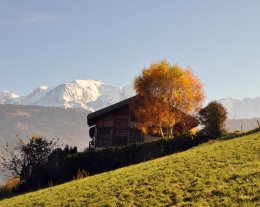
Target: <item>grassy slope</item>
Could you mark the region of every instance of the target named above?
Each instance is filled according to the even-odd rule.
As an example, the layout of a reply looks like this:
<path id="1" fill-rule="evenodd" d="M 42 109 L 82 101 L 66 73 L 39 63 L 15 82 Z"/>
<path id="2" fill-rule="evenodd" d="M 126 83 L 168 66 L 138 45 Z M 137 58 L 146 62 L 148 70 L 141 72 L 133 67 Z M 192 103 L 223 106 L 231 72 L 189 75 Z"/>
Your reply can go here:
<path id="1" fill-rule="evenodd" d="M 0 206 L 20 206 L 18 207 L 27 206 L 171 206 L 175 204 L 178 206 L 255 206 L 260 205 L 260 133 L 246 136 L 227 141 L 221 141 L 204 144 L 187 151 L 140 164 L 127 167 L 121 169 L 75 181 L 58 186 L 4 200 L 0 202 Z"/>

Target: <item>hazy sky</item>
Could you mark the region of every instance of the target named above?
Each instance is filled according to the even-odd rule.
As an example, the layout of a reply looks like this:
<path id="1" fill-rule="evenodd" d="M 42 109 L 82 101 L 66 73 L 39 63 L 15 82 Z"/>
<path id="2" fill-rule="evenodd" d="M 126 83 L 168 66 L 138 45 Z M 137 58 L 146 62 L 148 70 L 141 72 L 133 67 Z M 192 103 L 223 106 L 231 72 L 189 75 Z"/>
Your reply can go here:
<path id="1" fill-rule="evenodd" d="M 133 0 L 129 1 L 123 0 L 97 0 L 87 1 L 45 0 L 39 1 L 31 0 L 0 0 L 0 91 L 8 90 L 21 95 L 26 95 L 40 85 L 50 86 L 76 79 L 93 79 L 121 86 L 131 83 L 135 76 L 139 74 L 143 68 L 153 62 L 164 59 L 172 63 L 177 63 L 184 67 L 190 66 L 204 84 L 208 100 L 218 99 L 226 97 L 240 98 L 260 96 L 260 1 L 256 0 L 214 0 Z"/>

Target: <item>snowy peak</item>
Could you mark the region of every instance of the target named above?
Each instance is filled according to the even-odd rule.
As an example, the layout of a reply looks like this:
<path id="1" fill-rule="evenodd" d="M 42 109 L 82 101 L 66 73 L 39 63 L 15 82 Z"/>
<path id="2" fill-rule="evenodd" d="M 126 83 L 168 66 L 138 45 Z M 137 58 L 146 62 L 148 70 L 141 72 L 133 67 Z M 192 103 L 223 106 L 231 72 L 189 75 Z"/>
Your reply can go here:
<path id="1" fill-rule="evenodd" d="M 103 84 L 101 81 L 93 80 L 75 80 L 71 82 L 67 82 L 69 83 L 73 83 L 78 85 L 82 87 L 88 87 L 95 86 L 99 86 Z"/>
<path id="2" fill-rule="evenodd" d="M 27 105 L 33 105 L 53 107 L 74 108 L 80 108 L 85 109 L 90 111 L 94 111 L 112 104 L 125 99 L 131 96 L 136 95 L 131 85 L 120 87 L 108 84 L 105 84 L 100 81 L 90 80 L 74 80 L 76 81 L 67 82 L 54 87 L 48 87 L 44 85 L 39 87 L 32 92 L 27 96 L 22 97 L 14 99 L 10 98 L 12 100 L 7 102 L 14 104 Z M 6 103 L 6 100 L 0 96 L 0 103 Z"/>
<path id="3" fill-rule="evenodd" d="M 40 91 L 44 91 L 48 89 L 49 88 L 45 85 L 43 85 L 38 88 Z"/>
<path id="4" fill-rule="evenodd" d="M 103 83 L 99 81 L 89 80 L 77 80 L 72 82 L 66 83 L 66 88 L 64 94 L 63 99 L 67 101 L 67 105 L 71 108 L 76 108 L 79 103 L 84 108 L 89 110 L 94 111 L 107 106 L 115 103 L 129 97 L 129 95 L 132 96 L 135 94 L 133 89 L 130 86 L 128 90 L 125 90 L 125 87 L 122 88 L 117 86 Z"/>
<path id="5" fill-rule="evenodd" d="M 39 99 L 37 103 L 35 103 L 36 105 L 45 106 L 52 106 L 70 108 L 83 108 L 88 110 L 92 110 L 87 105 L 88 102 L 96 100 L 99 95 L 100 97 L 100 94 L 98 88 L 101 84 L 100 82 L 90 81 L 77 81 L 79 80 L 71 82 L 64 83 L 55 87 L 51 90 L 48 91 L 43 98 Z"/>
<path id="6" fill-rule="evenodd" d="M 19 96 L 15 94 L 8 91 L 3 91 L 5 92 L 0 92 L 0 104 L 9 104 L 14 100 L 18 99 L 19 97 Z"/>
<path id="7" fill-rule="evenodd" d="M 32 91 L 28 96 L 22 97 L 18 100 L 17 99 L 16 104 L 27 105 L 37 105 L 37 101 L 43 98 L 49 90 L 47 86 L 43 85 L 39 87 Z"/>
<path id="8" fill-rule="evenodd" d="M 254 99 L 248 98 L 246 98 L 242 100 L 237 100 L 232 98 L 228 98 L 219 100 L 219 102 L 223 104 L 226 108 L 228 112 L 228 119 L 246 119 L 259 118 L 260 116 L 260 97 Z"/>

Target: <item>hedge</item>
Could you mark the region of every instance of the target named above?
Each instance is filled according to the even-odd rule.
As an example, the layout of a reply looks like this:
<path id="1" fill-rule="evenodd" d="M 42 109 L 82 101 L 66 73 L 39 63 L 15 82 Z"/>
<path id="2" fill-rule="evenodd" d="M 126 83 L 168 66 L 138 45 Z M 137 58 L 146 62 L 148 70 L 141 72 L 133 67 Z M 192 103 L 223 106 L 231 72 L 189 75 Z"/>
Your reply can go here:
<path id="1" fill-rule="evenodd" d="M 97 150 L 81 152 L 75 154 L 71 154 L 65 157 L 62 170 L 64 182 L 72 179 L 77 175 L 78 170 L 82 170 L 87 171 L 88 175 L 92 175 L 108 171 L 114 170 L 118 168 L 140 163 L 146 161 L 186 150 L 209 140 L 209 138 L 202 135 L 200 135 L 193 137 L 190 135 L 184 135 L 174 138 L 166 138 L 151 142 L 131 144 L 131 145 L 124 147 L 113 147 L 102 150 L 97 151 Z M 250 131 L 244 132 L 238 132 L 230 133 L 218 139 L 225 140 L 243 136 L 254 133 L 260 131 L 260 127 Z"/>
<path id="2" fill-rule="evenodd" d="M 194 140 L 192 136 L 184 135 L 179 137 L 173 138 L 166 138 L 152 142 L 131 144 L 131 145 L 125 147 L 107 148 L 103 150 L 97 151 L 98 150 L 91 151 L 87 151 L 67 156 L 64 161 L 63 169 L 64 175 L 64 180 L 70 180 L 77 174 L 78 170 L 82 170 L 86 171 L 90 175 L 91 175 L 108 171 L 133 164 L 135 164 L 150 160 L 174 153 L 186 150 L 203 142 L 203 140 L 196 138 Z"/>

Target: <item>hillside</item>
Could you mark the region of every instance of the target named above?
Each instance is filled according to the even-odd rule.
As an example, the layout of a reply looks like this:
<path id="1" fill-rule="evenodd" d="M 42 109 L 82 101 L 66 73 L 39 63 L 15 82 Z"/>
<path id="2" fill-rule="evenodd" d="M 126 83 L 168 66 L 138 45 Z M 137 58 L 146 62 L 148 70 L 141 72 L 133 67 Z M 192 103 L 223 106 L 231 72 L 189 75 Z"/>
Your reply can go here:
<path id="1" fill-rule="evenodd" d="M 71 146 L 77 146 L 80 151 L 87 147 L 90 140 L 89 135 L 87 121 L 87 116 L 89 112 L 85 110 L 81 109 L 68 109 L 53 107 L 28 106 L 10 105 L 0 105 L 0 154 L 6 142 L 10 144 L 14 143 L 16 139 L 16 135 L 24 139 L 31 137 L 33 135 L 37 135 L 42 136 L 48 138 L 52 138 L 59 139 L 59 144 L 65 145 L 67 144 Z M 5 179 L 2 172 L 0 170 L 0 181 Z"/>
<path id="2" fill-rule="evenodd" d="M 15 141 L 17 135 L 22 138 L 27 138 L 33 135 L 37 135 L 42 136 L 48 138 L 54 138 L 59 139 L 60 144 L 67 144 L 75 146 L 75 145 L 81 150 L 88 146 L 89 139 L 88 130 L 87 119 L 88 111 L 80 109 L 69 109 L 50 107 L 29 106 L 9 105 L 0 105 L 0 132 L 0 146 L 2 146 L 7 142 L 12 143 Z"/>
<path id="3" fill-rule="evenodd" d="M 226 141 L 216 141 L 201 145 L 190 150 L 147 162 L 119 169 L 114 171 L 101 174 L 50 188 L 4 200 L 0 204 L 1 207 L 16 206 L 63 206 L 171 206 L 176 204 L 176 206 L 256 206 L 260 204 L 260 133 L 250 135 Z"/>

